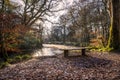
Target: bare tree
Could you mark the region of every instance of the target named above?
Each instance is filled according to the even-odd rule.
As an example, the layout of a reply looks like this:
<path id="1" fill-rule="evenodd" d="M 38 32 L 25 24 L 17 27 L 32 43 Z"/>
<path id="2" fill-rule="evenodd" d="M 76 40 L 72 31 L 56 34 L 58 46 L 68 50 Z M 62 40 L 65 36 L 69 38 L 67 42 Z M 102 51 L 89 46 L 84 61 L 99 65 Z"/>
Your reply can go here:
<path id="1" fill-rule="evenodd" d="M 92 32 L 95 32 L 94 36 L 96 36 L 95 38 L 97 39 L 98 36 L 102 35 L 103 38 L 105 38 L 105 39 L 102 39 L 102 41 L 105 47 L 106 46 L 106 42 L 107 37 L 105 37 L 109 35 L 108 34 L 109 27 L 104 27 L 108 25 L 109 19 L 107 15 L 106 14 L 103 2 L 100 0 L 88 1 L 82 0 L 78 0 L 80 1 L 75 1 L 73 4 L 68 10 L 67 14 L 63 15 L 61 19 L 61 23 L 65 25 L 65 26 L 69 24 L 68 30 L 68 35 L 72 37 L 69 37 L 75 39 L 74 41 L 78 40 L 76 41 L 79 43 L 85 43 L 85 45 L 89 45 L 88 44 L 90 41 L 90 37 Z M 106 40 L 106 41 L 103 41 L 105 40 Z M 101 29 L 102 28 L 104 29 Z"/>
<path id="2" fill-rule="evenodd" d="M 59 11 L 60 10 L 55 10 L 55 9 L 58 5 L 60 1 L 61 0 L 22 0 L 23 4 L 22 6 L 25 6 L 21 8 L 21 11 L 20 8 L 17 10 L 18 14 L 22 17 L 22 24 L 24 24 L 26 26 L 30 26 L 34 24 L 38 19 L 42 21 L 46 19 L 43 19 L 47 16 L 52 16 L 52 13 L 55 12 Z"/>

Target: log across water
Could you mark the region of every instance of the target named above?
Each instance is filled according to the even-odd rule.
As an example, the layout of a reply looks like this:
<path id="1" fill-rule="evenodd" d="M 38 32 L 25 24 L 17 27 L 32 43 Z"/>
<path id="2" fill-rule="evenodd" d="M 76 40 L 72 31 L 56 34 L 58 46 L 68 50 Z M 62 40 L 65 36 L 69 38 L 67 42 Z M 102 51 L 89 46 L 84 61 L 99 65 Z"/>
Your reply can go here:
<path id="1" fill-rule="evenodd" d="M 74 50 L 81 50 L 81 54 L 82 56 L 86 56 L 86 49 L 90 49 L 87 47 L 82 47 L 78 48 L 64 48 L 59 50 L 63 50 L 64 52 L 64 57 L 68 57 L 69 51 Z"/>

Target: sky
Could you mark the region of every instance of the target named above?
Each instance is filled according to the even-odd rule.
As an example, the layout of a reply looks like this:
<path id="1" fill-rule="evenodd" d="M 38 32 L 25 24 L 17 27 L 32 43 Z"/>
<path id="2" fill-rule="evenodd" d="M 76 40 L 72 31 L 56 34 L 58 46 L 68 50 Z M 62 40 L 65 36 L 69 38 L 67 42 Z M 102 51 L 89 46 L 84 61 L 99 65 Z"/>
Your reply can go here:
<path id="1" fill-rule="evenodd" d="M 73 0 L 62 0 L 63 3 L 60 3 L 60 6 L 59 4 L 57 8 L 62 8 L 67 7 L 71 5 L 72 5 Z M 59 18 L 59 16 L 65 13 L 66 11 L 67 10 L 62 10 L 64 11 L 57 12 L 55 17 L 58 17 L 56 18 L 52 17 L 54 21 L 55 18 L 55 20 Z M 23 4 L 22 0 L 10 0 L 16 2 L 19 4 L 23 5 Z M 51 19 L 51 18 L 50 17 L 50 19 Z"/>
<path id="2" fill-rule="evenodd" d="M 50 20 L 53 22 L 57 23 L 60 16 L 66 13 L 67 11 L 68 10 L 64 10 L 60 11 L 56 13 L 55 12 L 55 16 L 49 17 L 49 21 Z M 68 7 L 72 5 L 73 0 L 63 0 L 63 3 L 62 3 L 57 7 L 62 8 Z M 50 24 L 49 25 L 48 27 L 51 27 L 53 25 L 48 22 L 46 22 L 47 24 L 46 25 Z"/>
<path id="3" fill-rule="evenodd" d="M 55 16 L 50 17 L 46 17 L 51 21 L 57 23 L 60 16 L 66 13 L 67 11 L 68 10 L 63 10 L 58 12 L 57 13 L 56 11 Z M 71 6 L 73 2 L 73 0 L 62 0 L 62 2 L 58 5 L 59 6 L 55 8 L 63 8 Z M 50 22 L 46 21 L 43 26 L 45 26 L 46 30 L 51 30 L 52 25 L 53 26 Z M 23 5 L 22 0 L 10 0 L 13 1 L 19 4 Z M 38 24 L 40 21 L 37 21 Z"/>

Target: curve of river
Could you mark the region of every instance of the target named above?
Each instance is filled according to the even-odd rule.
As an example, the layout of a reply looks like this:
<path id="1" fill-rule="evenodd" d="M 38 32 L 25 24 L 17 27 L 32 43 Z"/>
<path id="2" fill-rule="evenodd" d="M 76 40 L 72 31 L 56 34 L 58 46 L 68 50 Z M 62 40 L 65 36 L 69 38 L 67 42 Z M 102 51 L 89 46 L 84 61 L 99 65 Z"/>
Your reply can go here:
<path id="1" fill-rule="evenodd" d="M 33 53 L 33 57 L 48 56 L 53 56 L 58 54 L 62 54 L 64 52 L 58 49 L 52 48 L 43 47 L 42 49 L 37 50 Z"/>
<path id="2" fill-rule="evenodd" d="M 43 48 L 35 51 L 33 54 L 33 57 L 48 56 L 53 56 L 58 54 L 62 54 L 64 52 L 58 49 L 69 48 L 80 48 L 78 47 L 72 46 L 68 46 L 55 44 L 43 44 Z"/>

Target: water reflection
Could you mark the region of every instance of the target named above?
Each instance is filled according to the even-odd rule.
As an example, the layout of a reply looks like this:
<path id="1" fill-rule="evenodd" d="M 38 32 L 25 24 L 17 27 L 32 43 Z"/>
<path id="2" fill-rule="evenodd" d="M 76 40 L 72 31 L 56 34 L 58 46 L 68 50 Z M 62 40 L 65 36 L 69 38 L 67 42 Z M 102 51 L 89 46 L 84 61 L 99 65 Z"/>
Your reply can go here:
<path id="1" fill-rule="evenodd" d="M 39 50 L 36 50 L 33 55 L 33 57 L 48 56 L 53 56 L 57 54 L 61 54 L 63 51 L 57 49 L 51 48 L 43 48 Z"/>

